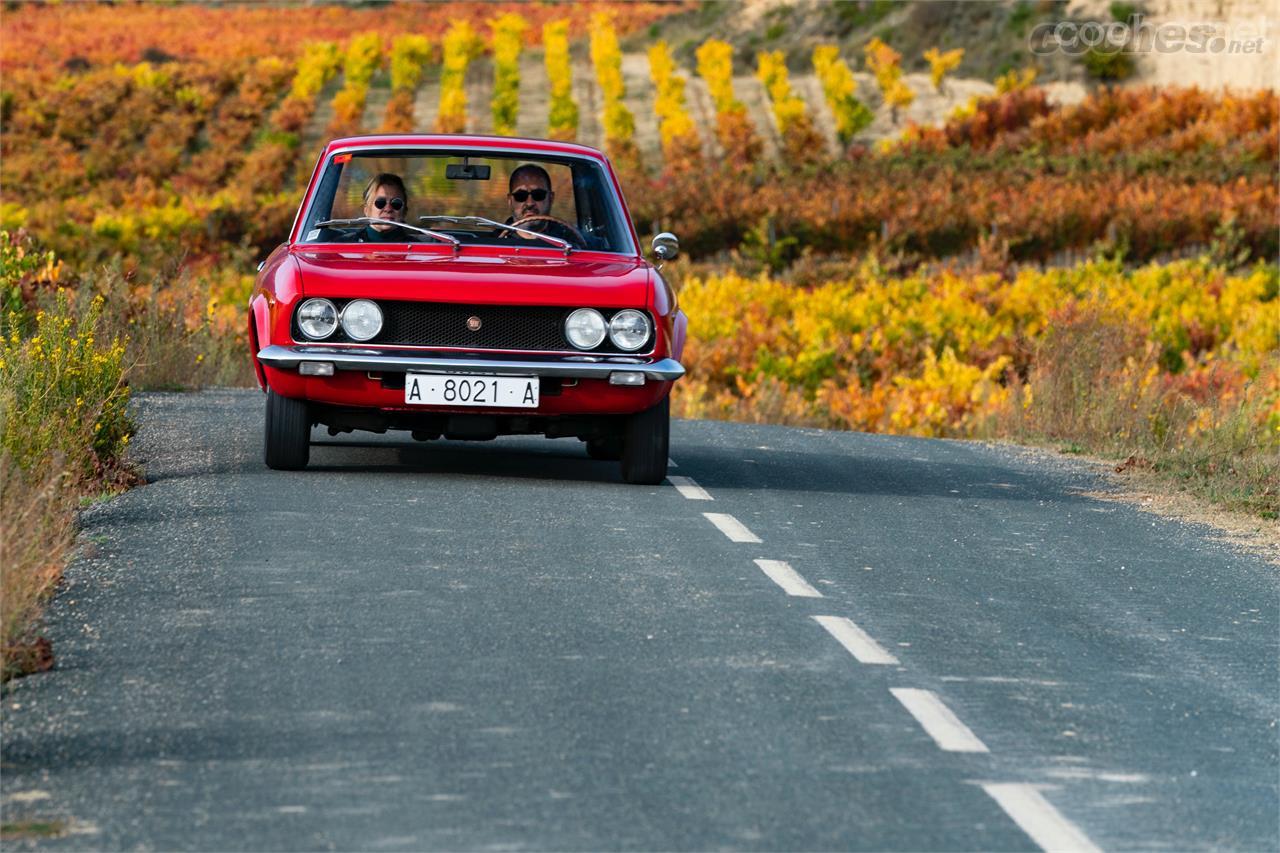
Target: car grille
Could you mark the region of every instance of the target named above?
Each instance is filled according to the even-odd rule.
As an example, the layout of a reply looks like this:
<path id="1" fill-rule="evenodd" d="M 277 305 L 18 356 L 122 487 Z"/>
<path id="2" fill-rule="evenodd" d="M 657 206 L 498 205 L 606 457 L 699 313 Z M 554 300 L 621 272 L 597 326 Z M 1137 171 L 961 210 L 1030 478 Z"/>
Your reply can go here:
<path id="1" fill-rule="evenodd" d="M 476 349 L 551 351 L 577 350 L 564 338 L 563 321 L 574 308 L 534 306 L 467 305 L 411 302 L 381 302 L 384 319 L 383 331 L 368 343 Z M 605 343 L 591 352 L 619 352 L 606 337 Z M 480 329 L 473 331 L 467 325 L 472 317 L 480 319 Z M 617 309 L 601 310 L 607 321 Z M 646 352 L 650 347 L 646 345 L 640 352 Z"/>
<path id="2" fill-rule="evenodd" d="M 569 309 L 544 307 L 476 306 L 447 304 L 398 302 L 382 304 L 384 315 L 384 330 L 374 339 L 375 343 L 486 349 L 547 350 L 572 349 L 563 335 L 563 321 Z M 476 332 L 468 329 L 468 319 L 477 317 L 482 325 Z"/>

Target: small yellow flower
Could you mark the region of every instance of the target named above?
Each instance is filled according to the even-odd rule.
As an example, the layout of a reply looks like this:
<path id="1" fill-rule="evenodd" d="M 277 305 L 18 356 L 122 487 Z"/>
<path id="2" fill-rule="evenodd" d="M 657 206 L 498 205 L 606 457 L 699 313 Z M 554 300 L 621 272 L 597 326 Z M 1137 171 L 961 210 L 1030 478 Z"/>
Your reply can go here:
<path id="1" fill-rule="evenodd" d="M 196 362 L 199 363 L 203 362 L 204 358 L 204 354 L 198 354 L 196 357 Z"/>

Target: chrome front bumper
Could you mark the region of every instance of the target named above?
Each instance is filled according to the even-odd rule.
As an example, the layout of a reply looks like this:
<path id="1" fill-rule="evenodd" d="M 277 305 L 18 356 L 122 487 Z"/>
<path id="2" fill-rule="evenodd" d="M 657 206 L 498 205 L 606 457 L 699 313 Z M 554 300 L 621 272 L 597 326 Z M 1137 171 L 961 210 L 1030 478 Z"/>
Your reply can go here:
<path id="1" fill-rule="evenodd" d="M 412 372 L 538 376 L 608 380 L 614 372 L 643 373 L 647 379 L 665 381 L 678 379 L 686 373 L 684 367 L 674 359 L 666 358 L 655 361 L 619 355 L 525 356 L 469 354 L 465 358 L 455 357 L 425 356 L 415 351 L 383 350 L 355 347 L 284 346 L 271 344 L 256 355 L 262 364 L 281 369 L 297 369 L 301 363 L 332 363 L 335 370 L 377 372 Z"/>

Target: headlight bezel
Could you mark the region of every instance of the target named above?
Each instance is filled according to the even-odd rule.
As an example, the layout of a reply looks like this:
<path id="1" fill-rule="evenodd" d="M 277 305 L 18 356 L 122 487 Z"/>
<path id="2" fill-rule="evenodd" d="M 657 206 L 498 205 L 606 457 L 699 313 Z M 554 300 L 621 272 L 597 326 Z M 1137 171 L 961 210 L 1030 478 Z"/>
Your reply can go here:
<path id="1" fill-rule="evenodd" d="M 301 302 L 295 312 L 295 323 L 301 334 L 309 341 L 320 341 L 330 339 L 340 327 L 340 312 L 335 304 L 329 299 L 320 297 L 312 297 Z M 327 306 L 331 319 L 331 328 L 323 334 L 314 334 L 308 329 L 306 324 L 317 319 L 312 317 L 304 317 L 304 313 L 310 306 Z"/>
<path id="2" fill-rule="evenodd" d="M 640 351 L 651 340 L 653 332 L 653 324 L 647 313 L 638 309 L 622 309 L 613 314 L 609 321 L 608 332 L 608 337 L 613 346 L 624 352 L 631 353 Z M 643 328 L 643 335 L 634 346 L 629 346 L 618 338 L 620 331 L 618 327 L 620 318 L 627 317 L 629 320 L 631 316 L 638 317 Z"/>
<path id="3" fill-rule="evenodd" d="M 340 313 L 339 322 L 344 335 L 353 341 L 364 343 L 376 338 L 381 332 L 384 326 L 385 316 L 380 306 L 373 300 L 365 298 L 357 298 L 346 303 L 342 308 Z M 377 323 L 373 332 L 364 336 L 357 335 L 348 324 L 347 315 L 353 310 L 353 306 L 371 306 L 377 317 Z"/>
<path id="4" fill-rule="evenodd" d="M 601 312 L 593 308 L 578 308 L 565 317 L 563 326 L 565 338 L 571 346 L 580 351 L 589 351 L 597 348 L 608 338 L 608 323 Z M 591 343 L 581 343 L 575 339 L 571 331 L 574 327 L 574 318 L 592 318 L 599 336 Z M 590 339 L 584 337 L 584 341 Z"/>

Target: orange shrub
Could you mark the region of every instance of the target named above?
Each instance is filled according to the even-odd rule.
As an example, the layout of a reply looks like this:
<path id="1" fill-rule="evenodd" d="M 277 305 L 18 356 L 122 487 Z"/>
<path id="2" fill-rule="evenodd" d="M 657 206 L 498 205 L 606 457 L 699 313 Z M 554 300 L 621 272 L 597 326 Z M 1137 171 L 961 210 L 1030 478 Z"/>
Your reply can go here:
<path id="1" fill-rule="evenodd" d="M 748 166 L 756 160 L 760 152 L 760 143 L 748 118 L 745 107 L 735 96 L 732 84 L 732 46 L 720 40 L 709 39 L 698 48 L 696 54 L 698 72 L 707 85 L 716 110 L 717 136 L 725 152 L 727 163 L 740 168 Z"/>
<path id="2" fill-rule="evenodd" d="M 5 10 L 5 39 L 0 42 L 0 72 L 6 73 L 21 68 L 49 71 L 77 65 L 100 66 L 118 62 L 135 63 L 153 57 L 164 60 L 218 62 L 255 59 L 263 55 L 265 45 L 283 58 L 294 59 L 307 41 L 346 42 L 353 32 L 377 31 L 385 40 L 402 33 L 418 33 L 438 42 L 451 24 L 463 21 L 478 31 L 492 18 L 508 13 L 523 15 L 537 31 L 547 20 L 566 18 L 575 32 L 584 32 L 592 15 L 603 8 L 613 13 L 618 33 L 630 34 L 665 16 L 679 14 L 694 5 L 687 2 L 532 4 L 520 2 L 439 2 L 426 7 L 416 4 L 390 4 L 376 8 L 355 8 L 347 4 L 310 4 L 303 6 L 233 6 L 189 3 L 162 5 L 148 3 L 104 5 L 83 3 L 23 4 Z"/>
<path id="3" fill-rule="evenodd" d="M 1209 428 L 1254 379 L 1265 381 L 1280 368 L 1279 270 L 1266 263 L 1233 275 L 1204 258 L 1127 270 L 1113 261 L 1042 271 L 1025 270 L 1010 279 L 992 274 L 920 273 L 887 278 L 870 258 L 849 279 L 802 289 L 763 276 L 752 279 L 729 274 L 692 278 L 679 294 L 684 310 L 700 321 L 692 327 L 684 361 L 695 381 L 676 385 L 676 409 L 683 414 L 758 420 L 762 402 L 770 419 L 855 429 L 925 435 L 975 436 L 1014 416 L 1015 400 L 1042 426 L 1055 423 L 1063 436 L 1146 435 L 1158 415 L 1185 432 Z M 1091 393 L 1117 411 L 1087 402 Z"/>

